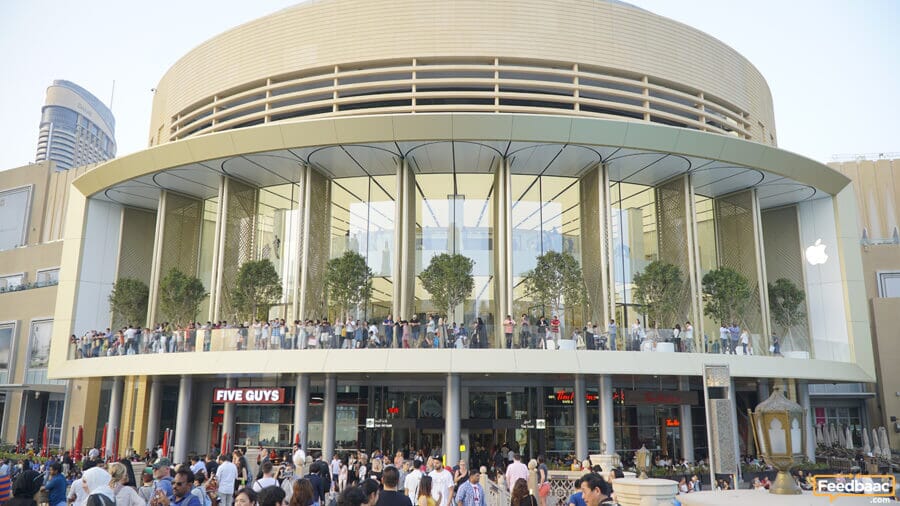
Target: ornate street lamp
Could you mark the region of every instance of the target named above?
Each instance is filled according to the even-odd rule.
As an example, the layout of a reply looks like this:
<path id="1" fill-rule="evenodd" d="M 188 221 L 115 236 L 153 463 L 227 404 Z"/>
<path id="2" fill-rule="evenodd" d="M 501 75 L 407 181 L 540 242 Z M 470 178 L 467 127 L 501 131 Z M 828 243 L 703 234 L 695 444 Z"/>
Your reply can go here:
<path id="1" fill-rule="evenodd" d="M 765 462 L 778 470 L 776 478 L 770 489 L 770 493 L 786 495 L 802 494 L 801 489 L 789 473 L 790 469 L 801 461 L 804 455 L 805 427 L 805 410 L 798 404 L 784 397 L 780 390 L 775 389 L 769 398 L 757 405 L 754 413 L 748 410 L 758 454 L 762 456 Z"/>
<path id="2" fill-rule="evenodd" d="M 651 467 L 651 451 L 649 450 L 642 444 L 642 448 L 635 452 L 635 464 L 636 468 L 640 473 L 639 479 L 647 479 L 648 477 L 647 473 Z"/>

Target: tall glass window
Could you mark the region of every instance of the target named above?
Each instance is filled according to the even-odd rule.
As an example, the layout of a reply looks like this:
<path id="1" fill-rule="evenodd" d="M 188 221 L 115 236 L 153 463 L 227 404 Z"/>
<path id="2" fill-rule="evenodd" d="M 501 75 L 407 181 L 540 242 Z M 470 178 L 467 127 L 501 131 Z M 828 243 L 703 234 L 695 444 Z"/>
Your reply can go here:
<path id="1" fill-rule="evenodd" d="M 282 302 L 270 309 L 270 318 L 280 317 L 289 319 L 295 290 L 295 273 L 299 270 L 300 260 L 299 241 L 300 221 L 302 217 L 302 211 L 299 207 L 300 186 L 291 183 L 260 188 L 256 229 L 256 255 L 259 260 L 267 259 L 271 261 L 281 280 L 282 286 Z"/>
<path id="2" fill-rule="evenodd" d="M 416 212 L 415 271 L 417 275 L 427 268 L 432 258 L 442 253 L 461 254 L 473 260 L 474 289 L 466 301 L 462 313 L 457 312 L 450 320 L 457 320 L 461 316 L 467 324 L 480 316 L 488 326 L 488 335 L 491 335 L 493 322 L 497 318 L 494 299 L 493 236 L 494 174 L 451 173 L 447 174 L 420 174 L 416 176 Z M 442 308 L 435 308 L 417 276 L 415 287 L 415 312 L 439 311 L 443 314 Z"/>
<path id="3" fill-rule="evenodd" d="M 373 273 L 373 288 L 369 306 L 361 309 L 357 317 L 370 320 L 381 319 L 390 314 L 394 295 L 393 279 L 396 194 L 396 176 L 365 176 L 332 180 L 331 219 L 331 258 L 341 257 L 346 251 L 354 251 L 362 256 Z"/>
<path id="4" fill-rule="evenodd" d="M 700 279 L 709 272 L 718 268 L 715 214 L 712 198 L 696 195 L 694 204 L 697 227 L 696 235 L 699 252 L 698 264 Z M 702 341 L 704 349 L 700 351 L 714 351 L 711 346 L 719 346 L 718 329 L 721 322 L 717 322 L 708 315 L 704 314 L 703 327 L 704 335 Z"/>
<path id="5" fill-rule="evenodd" d="M 645 317 L 633 296 L 633 280 L 635 274 L 643 271 L 648 264 L 658 259 L 658 251 L 654 187 L 618 182 L 610 185 L 611 215 L 611 238 L 613 246 L 613 272 L 616 309 L 616 319 L 624 326 L 631 326 L 639 319 L 642 326 L 646 326 Z"/>
<path id="6" fill-rule="evenodd" d="M 0 238 L 0 251 L 9 249 L 24 245 L 27 240 L 27 219 L 29 211 L 31 188 L 27 187 L 0 191 Z"/>
<path id="7" fill-rule="evenodd" d="M 213 259 L 213 253 L 215 246 L 215 232 L 217 216 L 219 204 L 219 199 L 217 195 L 216 197 L 205 200 L 203 204 L 198 271 L 198 277 L 203 283 L 208 291 L 212 285 Z M 209 315 L 209 309 L 212 302 L 212 297 L 206 297 L 201 301 L 199 313 L 199 318 L 204 319 Z"/>
<path id="8" fill-rule="evenodd" d="M 550 251 L 570 253 L 576 260 L 581 261 L 580 210 L 580 197 L 578 179 L 565 177 L 522 175 L 511 175 L 511 198 L 513 306 L 517 322 L 521 314 L 528 314 L 534 322 L 542 316 L 550 317 L 557 308 L 543 305 L 533 294 L 529 294 L 524 280 L 528 272 L 534 269 L 538 257 Z M 563 301 L 561 313 L 565 336 L 570 334 L 575 327 L 584 325 L 581 305 L 576 307 Z"/>

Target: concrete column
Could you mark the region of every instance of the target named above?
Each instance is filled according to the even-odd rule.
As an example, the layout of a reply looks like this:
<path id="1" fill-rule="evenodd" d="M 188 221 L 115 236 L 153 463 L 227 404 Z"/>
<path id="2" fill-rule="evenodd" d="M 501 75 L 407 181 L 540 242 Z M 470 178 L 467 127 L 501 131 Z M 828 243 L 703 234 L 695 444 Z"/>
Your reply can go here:
<path id="1" fill-rule="evenodd" d="M 816 446 L 813 426 L 812 422 L 813 418 L 811 410 L 808 381 L 804 380 L 796 380 L 796 386 L 798 403 L 804 409 L 805 417 L 806 432 L 805 451 L 807 458 L 810 462 L 815 462 L 815 452 Z"/>
<path id="2" fill-rule="evenodd" d="M 447 377 L 445 397 L 445 414 L 444 453 L 446 456 L 446 463 L 451 466 L 456 465 L 460 457 L 459 447 L 460 441 L 460 379 L 458 375 L 450 373 Z"/>
<path id="3" fill-rule="evenodd" d="M 575 457 L 581 461 L 587 459 L 588 453 L 587 428 L 587 417 L 585 383 L 585 378 L 579 375 L 575 377 L 574 388 L 575 418 Z"/>
<path id="4" fill-rule="evenodd" d="M 767 399 L 770 395 L 770 391 L 769 380 L 765 378 L 759 378 L 757 381 L 758 402 L 761 402 Z"/>
<path id="5" fill-rule="evenodd" d="M 114 377 L 110 400 L 110 406 L 107 424 L 106 445 L 105 456 L 113 456 L 114 441 L 116 434 L 116 430 L 119 426 L 121 419 L 121 413 L 123 400 L 124 384 L 124 377 Z"/>
<path id="6" fill-rule="evenodd" d="M 335 446 L 337 381 L 333 374 L 327 374 L 325 380 L 325 388 L 323 418 L 322 451 L 322 459 L 326 462 L 330 462 L 331 457 L 334 453 Z"/>
<path id="7" fill-rule="evenodd" d="M 694 462 L 694 446 L 692 426 L 692 416 L 691 405 L 687 404 L 683 404 L 679 406 L 680 414 L 680 431 L 682 451 L 683 457 L 689 462 Z M 679 377 L 679 391 L 690 391 L 690 377 Z"/>
<path id="8" fill-rule="evenodd" d="M 738 428 L 738 423 L 736 399 L 736 385 L 733 377 L 731 376 L 729 388 L 729 399 L 731 410 L 733 429 L 733 441 L 734 445 L 733 454 L 738 461 L 736 466 L 737 474 L 735 483 L 740 483 L 742 480 L 742 475 L 739 464 L 740 458 L 740 436 Z"/>
<path id="9" fill-rule="evenodd" d="M 227 443 L 228 447 L 223 446 L 220 450 L 221 453 L 227 453 L 229 447 L 233 447 L 235 439 L 235 407 L 233 403 L 225 403 L 223 411 L 223 424 L 222 431 L 228 438 Z M 235 381 L 231 378 L 226 378 L 226 388 L 233 388 L 235 385 Z"/>
<path id="10" fill-rule="evenodd" d="M 298 436 L 302 448 L 306 448 L 308 440 L 308 421 L 309 399 L 309 387 L 310 383 L 309 376 L 305 374 L 297 374 L 295 380 L 294 419 L 294 435 L 295 441 Z"/>
<path id="11" fill-rule="evenodd" d="M 149 402 L 147 418 L 147 434 L 145 443 L 145 447 L 153 450 L 159 442 L 158 438 L 160 431 L 160 422 L 162 391 L 162 384 L 158 377 L 151 380 L 149 396 Z"/>
<path id="12" fill-rule="evenodd" d="M 601 375 L 599 378 L 599 391 L 600 431 L 601 453 L 609 455 L 615 453 L 614 409 L 612 382 L 612 377 L 609 375 Z"/>
<path id="13" fill-rule="evenodd" d="M 185 463 L 187 458 L 187 449 L 190 433 L 191 424 L 190 422 L 192 390 L 193 388 L 193 377 L 189 375 L 185 375 L 181 377 L 179 385 L 179 393 L 176 416 L 176 423 L 174 435 L 174 446 L 173 459 L 174 463 Z"/>

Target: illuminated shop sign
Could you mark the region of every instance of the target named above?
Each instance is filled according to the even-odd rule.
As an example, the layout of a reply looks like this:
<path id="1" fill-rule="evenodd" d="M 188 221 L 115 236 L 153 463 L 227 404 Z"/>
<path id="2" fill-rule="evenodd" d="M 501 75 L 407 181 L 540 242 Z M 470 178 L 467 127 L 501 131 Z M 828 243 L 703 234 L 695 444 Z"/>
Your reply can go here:
<path id="1" fill-rule="evenodd" d="M 664 421 L 665 426 L 668 427 L 680 427 L 680 421 L 677 419 L 666 418 Z"/>
<path id="2" fill-rule="evenodd" d="M 686 404 L 691 405 L 699 403 L 697 392 L 691 391 L 663 391 L 641 390 L 613 390 L 612 401 L 617 404 L 638 405 L 654 404 L 665 405 L 679 405 Z M 559 390 L 548 396 L 548 400 L 553 400 L 563 404 L 574 404 L 575 395 L 573 391 L 565 391 Z M 585 398 L 586 403 L 597 402 L 599 398 L 598 394 L 586 393 Z"/>
<path id="3" fill-rule="evenodd" d="M 547 397 L 548 399 L 557 401 L 563 404 L 574 404 L 575 395 L 573 391 L 557 391 Z M 589 403 L 598 401 L 600 397 L 596 394 L 590 393 L 585 393 L 585 401 Z M 623 397 L 622 392 L 618 390 L 613 392 L 613 400 L 617 402 L 621 401 Z"/>
<path id="4" fill-rule="evenodd" d="M 214 403 L 251 404 L 283 404 L 285 396 L 285 388 L 216 388 L 214 391 Z"/>

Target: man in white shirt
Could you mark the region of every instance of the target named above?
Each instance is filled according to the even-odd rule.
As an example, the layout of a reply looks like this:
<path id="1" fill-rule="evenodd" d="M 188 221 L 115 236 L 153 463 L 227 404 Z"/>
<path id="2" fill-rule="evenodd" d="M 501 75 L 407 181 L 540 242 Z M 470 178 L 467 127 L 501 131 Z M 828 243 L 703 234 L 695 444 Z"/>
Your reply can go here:
<path id="1" fill-rule="evenodd" d="M 271 461 L 266 461 L 261 464 L 262 477 L 254 482 L 252 487 L 254 491 L 258 492 L 262 490 L 263 488 L 271 486 L 278 486 L 278 481 L 274 477 L 274 467 Z"/>
<path id="2" fill-rule="evenodd" d="M 508 488 L 512 492 L 514 485 L 518 479 L 525 479 L 527 483 L 528 475 L 528 467 L 520 461 L 520 456 L 511 451 L 510 454 L 513 455 L 514 460 L 507 468 L 505 476 Z"/>
<path id="3" fill-rule="evenodd" d="M 421 470 L 418 468 L 413 468 L 411 463 L 408 461 L 405 463 L 409 465 L 410 471 L 406 476 L 404 480 L 404 489 L 412 504 L 417 504 L 418 489 L 422 474 Z"/>
<path id="4" fill-rule="evenodd" d="M 430 467 L 433 469 L 429 474 L 432 479 L 432 496 L 438 504 L 438 506 L 448 506 L 452 498 L 453 490 L 455 485 L 452 474 L 443 467 L 442 462 L 438 455 L 431 459 Z"/>
<path id="5" fill-rule="evenodd" d="M 196 475 L 201 472 L 205 474 L 206 472 L 206 468 L 205 464 L 199 457 L 195 455 L 190 458 L 191 465 L 190 470 Z"/>
<path id="6" fill-rule="evenodd" d="M 216 476 L 218 484 L 218 488 L 217 493 L 219 501 L 219 506 L 232 506 L 235 483 L 237 476 L 237 468 L 225 454 L 221 454 L 217 460 L 219 465 L 216 471 Z"/>

